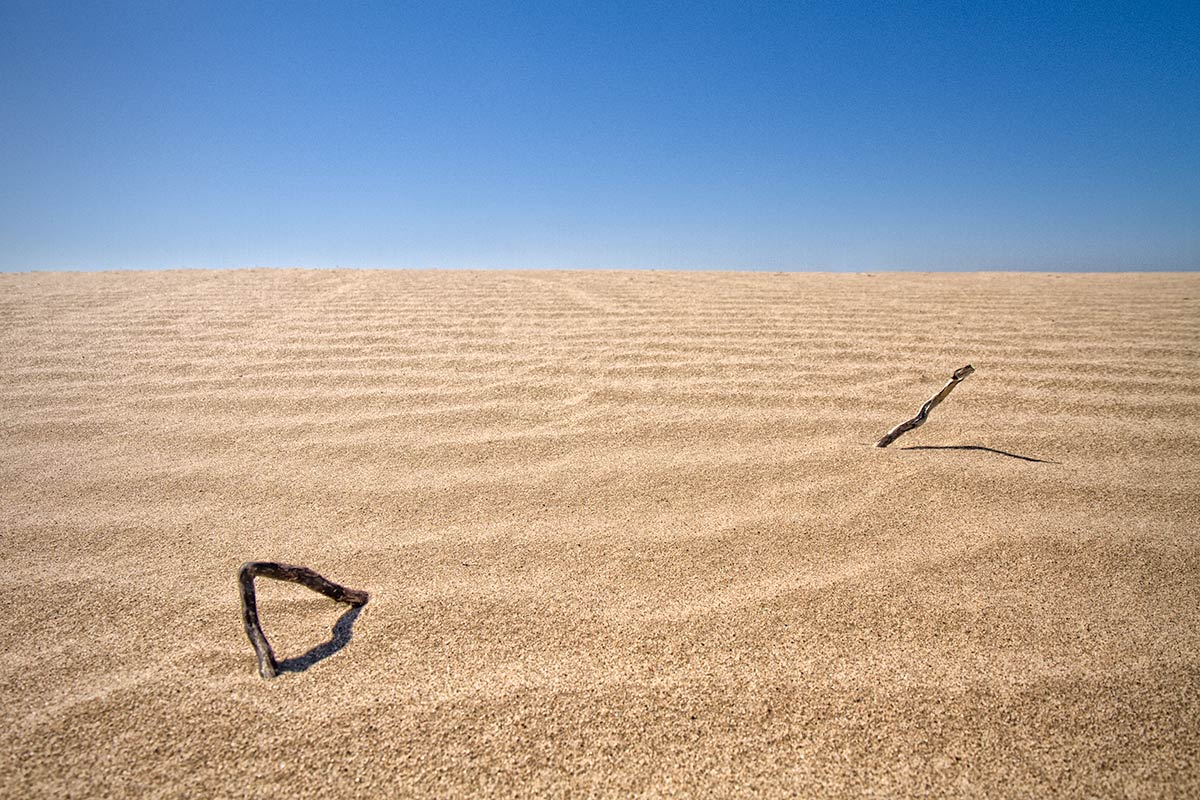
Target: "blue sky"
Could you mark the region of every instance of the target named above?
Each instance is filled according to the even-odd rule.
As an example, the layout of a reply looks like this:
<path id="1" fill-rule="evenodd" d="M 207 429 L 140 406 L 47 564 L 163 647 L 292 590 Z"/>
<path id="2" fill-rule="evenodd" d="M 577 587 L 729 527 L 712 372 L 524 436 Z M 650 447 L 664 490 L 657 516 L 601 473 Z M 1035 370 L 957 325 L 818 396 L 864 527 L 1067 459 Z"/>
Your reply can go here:
<path id="1" fill-rule="evenodd" d="M 530 4 L 71 2 L 0 1 L 0 270 L 274 266 L 777 269 L 1115 269 L 1200 269 L 1200 3 L 980 4 L 562 3 Z"/>

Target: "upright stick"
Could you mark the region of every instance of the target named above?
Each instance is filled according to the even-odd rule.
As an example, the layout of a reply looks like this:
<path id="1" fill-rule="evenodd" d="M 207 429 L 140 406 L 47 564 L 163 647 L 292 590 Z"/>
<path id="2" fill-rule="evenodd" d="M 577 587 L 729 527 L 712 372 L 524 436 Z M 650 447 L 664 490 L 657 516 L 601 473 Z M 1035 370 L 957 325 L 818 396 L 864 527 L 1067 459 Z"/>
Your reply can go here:
<path id="1" fill-rule="evenodd" d="M 915 417 L 894 427 L 876 443 L 876 447 L 885 448 L 905 433 L 923 425 L 932 409 L 942 402 L 959 383 L 975 371 L 971 365 L 967 365 L 955 371 L 945 386 L 925 403 Z"/>
<path id="2" fill-rule="evenodd" d="M 367 592 L 347 588 L 328 580 L 308 568 L 272 562 L 246 562 L 239 570 L 238 578 L 240 583 L 244 629 L 256 653 L 260 675 L 265 679 L 275 678 L 278 673 L 278 665 L 270 645 L 262 630 L 257 611 L 254 578 L 259 575 L 275 579 L 299 583 L 336 601 L 343 602 L 356 607 L 366 604 L 370 596 Z"/>

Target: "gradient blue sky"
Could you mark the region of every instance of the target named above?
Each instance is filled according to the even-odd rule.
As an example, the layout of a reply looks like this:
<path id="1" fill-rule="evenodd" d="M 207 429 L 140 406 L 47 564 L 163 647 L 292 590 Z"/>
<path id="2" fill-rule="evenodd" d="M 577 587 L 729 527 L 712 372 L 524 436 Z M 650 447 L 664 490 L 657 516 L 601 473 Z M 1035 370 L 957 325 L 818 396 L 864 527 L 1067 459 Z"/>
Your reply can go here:
<path id="1" fill-rule="evenodd" d="M 782 4 L 547 3 L 531 4 L 68 2 L 0 0 L 0 269 L 284 266 L 779 269 L 1200 269 L 1200 3 Z"/>

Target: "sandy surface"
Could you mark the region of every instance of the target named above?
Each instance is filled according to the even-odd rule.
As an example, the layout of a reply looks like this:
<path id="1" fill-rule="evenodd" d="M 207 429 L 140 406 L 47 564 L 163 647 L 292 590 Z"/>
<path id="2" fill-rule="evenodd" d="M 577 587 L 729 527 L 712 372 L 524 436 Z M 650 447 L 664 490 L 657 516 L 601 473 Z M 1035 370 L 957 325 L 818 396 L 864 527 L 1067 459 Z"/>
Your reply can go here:
<path id="1" fill-rule="evenodd" d="M 0 275 L 0 588 L 5 618 L 0 637 L 0 795 L 6 797 L 720 795 L 1197 796 L 1200 784 L 1200 275 L 853 275 L 244 271 Z M 373 596 L 361 614 L 331 631 L 347 609 L 295 585 L 260 581 L 260 610 L 278 654 L 299 670 L 263 682 L 240 624 L 235 569 L 249 558 L 296 562 Z M 884 451 L 870 446 L 969 361 L 978 369 L 920 428 Z"/>

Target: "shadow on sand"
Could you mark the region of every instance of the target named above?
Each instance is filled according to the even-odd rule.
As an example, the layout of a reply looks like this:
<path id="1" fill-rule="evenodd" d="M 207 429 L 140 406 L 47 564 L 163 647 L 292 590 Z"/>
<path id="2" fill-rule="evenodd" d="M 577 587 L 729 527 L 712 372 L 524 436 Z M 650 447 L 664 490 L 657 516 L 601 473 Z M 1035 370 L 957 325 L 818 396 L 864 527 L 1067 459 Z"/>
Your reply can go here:
<path id="1" fill-rule="evenodd" d="M 966 450 L 986 452 L 1034 463 L 1060 464 L 1061 462 L 1046 460 L 1012 453 L 988 447 L 975 445 L 939 446 L 927 446 L 911 446 L 899 448 L 905 450 Z"/>
<path id="2" fill-rule="evenodd" d="M 314 647 L 302 655 L 280 661 L 277 669 L 281 672 L 302 672 L 319 662 L 335 654 L 342 649 L 352 640 L 352 628 L 363 607 L 357 606 L 349 609 L 341 616 L 333 626 L 331 639 Z"/>

